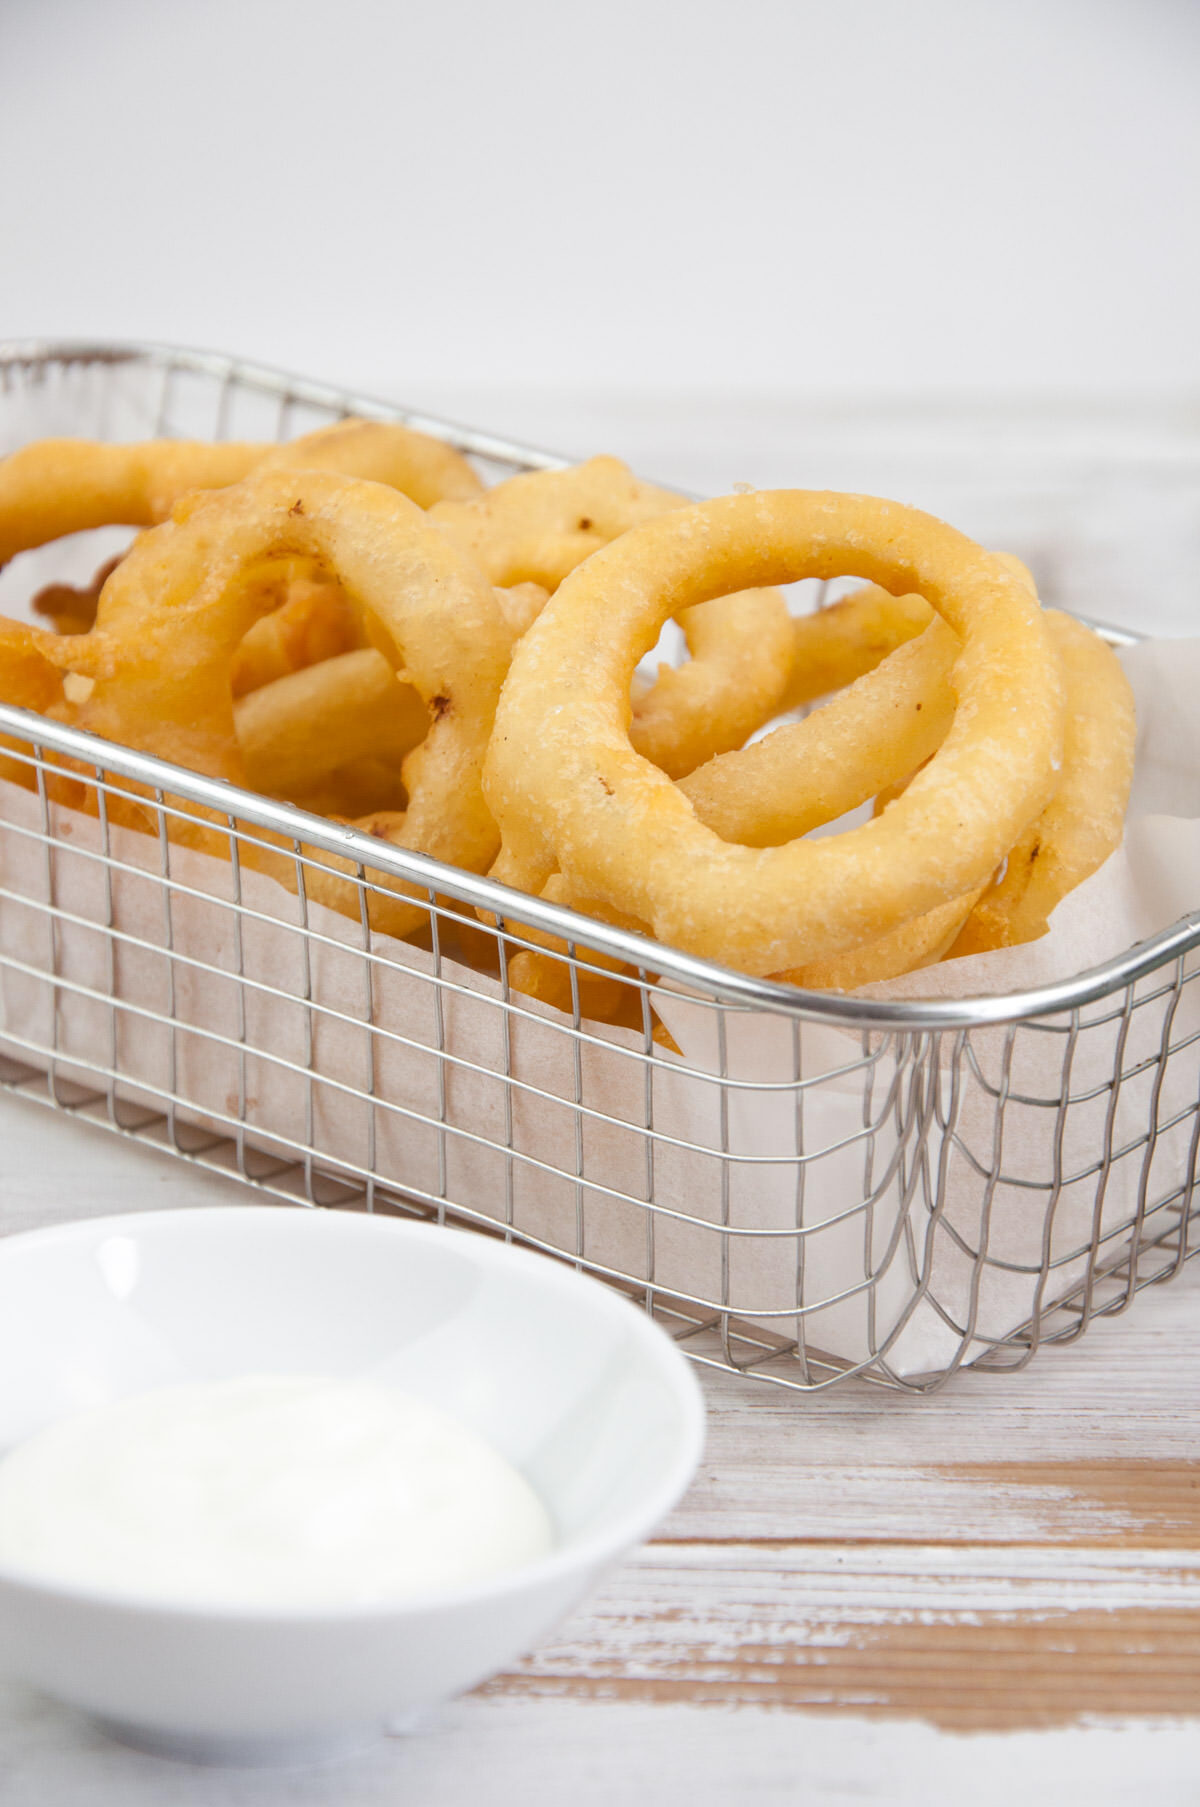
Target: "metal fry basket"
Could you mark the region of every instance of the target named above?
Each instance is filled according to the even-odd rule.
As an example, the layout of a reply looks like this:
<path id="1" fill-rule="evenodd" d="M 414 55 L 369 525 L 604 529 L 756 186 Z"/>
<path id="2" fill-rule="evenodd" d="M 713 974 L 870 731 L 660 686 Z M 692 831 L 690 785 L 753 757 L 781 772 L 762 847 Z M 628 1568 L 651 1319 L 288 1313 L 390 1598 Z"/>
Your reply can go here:
<path id="1" fill-rule="evenodd" d="M 1194 1188 L 1200 1141 L 1200 914 L 1073 981 L 1005 997 L 909 1004 L 798 992 L 696 960 L 354 831 L 13 708 L 0 707 L 0 1083 L 22 1095 L 298 1203 L 416 1215 L 521 1241 L 605 1278 L 650 1310 L 698 1361 L 809 1392 L 856 1374 L 906 1391 L 931 1391 L 964 1363 L 1009 1370 L 1177 1272 L 1196 1247 Z M 454 443 L 492 477 L 564 462 L 544 453 L 221 357 L 153 347 L 14 345 L 0 352 L 0 451 L 36 436 L 286 438 L 352 413 L 405 421 Z M 123 535 L 99 534 L 22 556 L 0 576 L 0 610 L 18 614 L 42 582 L 85 577 Z M 561 938 L 572 1010 L 535 1003 L 509 984 L 510 963 L 535 930 Z M 400 886 L 420 901 L 426 927 L 402 943 L 372 931 L 367 902 Z M 349 876 L 350 914 L 315 901 L 332 860 Z M 588 988 L 600 979 L 622 992 L 614 1023 L 587 1017 Z"/>

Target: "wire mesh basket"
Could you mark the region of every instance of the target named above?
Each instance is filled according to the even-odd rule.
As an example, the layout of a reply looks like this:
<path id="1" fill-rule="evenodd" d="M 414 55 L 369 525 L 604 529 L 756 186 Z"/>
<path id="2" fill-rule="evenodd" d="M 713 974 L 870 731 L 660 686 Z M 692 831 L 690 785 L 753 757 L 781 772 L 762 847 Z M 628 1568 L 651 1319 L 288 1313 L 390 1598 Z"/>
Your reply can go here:
<path id="1" fill-rule="evenodd" d="M 722 969 L 336 824 L 10 707 L 0 707 L 0 1080 L 17 1093 L 301 1203 L 419 1215 L 529 1243 L 617 1284 L 654 1314 L 698 1361 L 811 1392 L 856 1374 L 907 1391 L 931 1391 L 964 1363 L 1008 1370 L 1176 1272 L 1195 1249 L 1193 1193 L 1200 1140 L 1200 914 L 1074 980 L 1003 998 L 905 1003 L 801 992 Z M 542 452 L 217 356 L 151 347 L 17 345 L 0 352 L 0 451 L 34 436 L 285 438 L 350 414 L 402 420 L 454 443 L 492 476 L 564 462 Z M 21 557 L 0 576 L 0 608 L 14 614 L 40 582 L 84 577 L 124 534 L 99 534 Z M 564 1013 L 511 987 L 509 964 L 534 930 L 561 937 L 572 1008 Z M 369 903 L 400 884 L 420 899 L 427 926 L 401 943 L 371 929 Z M 332 859 L 349 873 L 350 914 L 315 900 Z M 623 991 L 613 1022 L 588 1018 L 589 986 L 600 977 Z"/>

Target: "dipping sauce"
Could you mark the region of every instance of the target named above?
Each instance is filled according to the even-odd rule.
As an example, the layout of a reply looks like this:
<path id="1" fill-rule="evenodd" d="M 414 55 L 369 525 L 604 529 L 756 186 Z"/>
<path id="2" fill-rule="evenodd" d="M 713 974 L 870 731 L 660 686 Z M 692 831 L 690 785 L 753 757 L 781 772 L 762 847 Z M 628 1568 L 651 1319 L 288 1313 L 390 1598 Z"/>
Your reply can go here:
<path id="1" fill-rule="evenodd" d="M 553 1547 L 548 1511 L 522 1476 L 483 1438 L 431 1405 L 385 1385 L 305 1377 L 249 1376 L 231 1381 L 169 1387 L 70 1416 L 28 1439 L 0 1461 L 0 1562 L 33 1578 L 183 1605 L 255 1608 L 342 1608 L 386 1602 L 483 1578 L 530 1561 Z"/>

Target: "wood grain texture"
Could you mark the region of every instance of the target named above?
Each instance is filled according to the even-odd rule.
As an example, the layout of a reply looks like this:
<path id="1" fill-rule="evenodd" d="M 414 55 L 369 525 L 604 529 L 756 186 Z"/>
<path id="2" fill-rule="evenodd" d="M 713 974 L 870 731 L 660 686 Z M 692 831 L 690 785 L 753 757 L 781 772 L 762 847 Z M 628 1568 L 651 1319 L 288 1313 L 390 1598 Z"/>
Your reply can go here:
<path id="1" fill-rule="evenodd" d="M 922 1401 L 855 1384 L 812 1399 L 706 1372 L 710 1439 L 700 1475 L 655 1542 L 622 1568 L 540 1652 L 480 1693 L 442 1709 L 415 1737 L 390 1741 L 347 1771 L 232 1777 L 183 1770 L 110 1746 L 78 1718 L 13 1688 L 0 1688 L 0 1800 L 8 1807 L 374 1807 L 406 1798 L 533 1807 L 649 1800 L 689 1807 L 836 1801 L 1009 1803 L 1012 1799 L 1165 1807 L 1196 1800 L 1200 1755 L 1200 1264 L 1066 1349 L 1047 1351 L 1018 1375 L 961 1374 L 944 1392 Z M 49 1121 L 39 1109 L 0 1097 L 0 1206 L 10 1229 L 106 1210 L 234 1201 L 243 1191 L 141 1148 L 123 1148 L 79 1124 Z"/>
<path id="2" fill-rule="evenodd" d="M 1120 1317 L 1098 1321 L 1078 1343 L 1041 1352 L 1024 1371 L 1007 1375 L 962 1372 L 944 1391 L 925 1399 L 887 1394 L 856 1384 L 806 1399 L 716 1373 L 705 1374 L 709 1439 L 700 1475 L 661 1533 L 671 1539 L 743 1539 L 1073 1543 L 1200 1544 L 1200 1264 L 1194 1264 L 1168 1285 L 1148 1290 Z"/>
<path id="3" fill-rule="evenodd" d="M 446 1707 L 407 1735 L 390 1739 L 345 1766 L 287 1772 L 208 1772 L 147 1757 L 114 1745 L 83 1721 L 18 1691 L 0 1686 L 0 1798 L 7 1807 L 715 1807 L 859 1807 L 870 1801 L 894 1807 L 1137 1807 L 1182 1807 L 1197 1800 L 1198 1742 L 1188 1725 L 1160 1718 L 964 1736 L 914 1720 L 776 1711 L 753 1704 L 722 1710 L 672 1702 L 473 1695 Z"/>
<path id="4" fill-rule="evenodd" d="M 1144 1295 L 1124 1317 L 1094 1325 L 1084 1342 L 1049 1352 L 1017 1376 L 963 1375 L 933 1399 L 898 1398 L 861 1385 L 805 1400 L 715 1374 L 705 1377 L 711 1435 L 700 1477 L 654 1543 L 590 1606 L 585 1624 L 491 1687 L 495 1695 L 628 1700 L 921 1719 L 946 1731 L 1013 1731 L 1153 1714 L 1191 1720 L 1200 1710 L 1200 1271 L 1186 1271 L 1172 1286 Z"/>
<path id="5" fill-rule="evenodd" d="M 1200 1544 L 1200 1463 L 1132 1458 L 1014 1462 L 934 1463 L 921 1467 L 833 1464 L 792 1473 L 795 1507 L 788 1518 L 793 1534 L 806 1538 L 830 1537 L 842 1544 L 883 1537 L 890 1541 L 927 1541 L 933 1537 L 952 1544 L 1047 1542 L 1081 1545 L 1113 1543 L 1176 1547 Z M 723 1527 L 739 1526 L 767 1542 L 777 1536 L 783 1502 L 778 1498 L 731 1506 L 724 1518 L 710 1503 L 687 1508 L 684 1538 L 718 1534 Z"/>
<path id="6" fill-rule="evenodd" d="M 490 1691 L 721 1705 L 738 1704 L 922 1718 L 942 1728 L 965 1731 L 1045 1727 L 1099 1714 L 1191 1716 L 1200 1708 L 1200 1552 L 1094 1553 L 1031 1548 L 983 1551 L 939 1546 L 798 1546 L 654 1546 L 604 1592 L 590 1612 L 585 1640 L 562 1639 L 492 1686 Z"/>

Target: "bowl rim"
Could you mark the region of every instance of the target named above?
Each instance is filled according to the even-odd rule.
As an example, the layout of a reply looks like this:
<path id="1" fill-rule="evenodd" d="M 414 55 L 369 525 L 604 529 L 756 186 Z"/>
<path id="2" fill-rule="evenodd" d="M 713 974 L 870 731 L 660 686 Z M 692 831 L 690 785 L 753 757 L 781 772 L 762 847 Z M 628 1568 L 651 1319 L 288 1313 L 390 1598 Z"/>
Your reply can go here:
<path id="1" fill-rule="evenodd" d="M 605 1567 L 640 1542 L 682 1497 L 702 1458 L 705 1436 L 705 1404 L 694 1367 L 661 1328 L 633 1302 L 563 1260 L 467 1230 L 372 1213 L 344 1211 L 300 1203 L 183 1206 L 74 1219 L 0 1237 L 0 1269 L 12 1253 L 35 1244 L 77 1244 L 151 1225 L 208 1221 L 217 1237 L 236 1224 L 336 1224 L 315 1234 L 353 1236 L 402 1235 L 417 1243 L 444 1248 L 447 1229 L 457 1234 L 453 1245 L 482 1267 L 520 1267 L 546 1285 L 578 1299 L 585 1308 L 616 1318 L 663 1379 L 678 1415 L 679 1449 L 666 1474 L 641 1501 L 625 1509 L 607 1529 L 558 1542 L 544 1555 L 477 1581 L 408 1593 L 396 1599 L 325 1606 L 276 1604 L 267 1607 L 142 1597 L 121 1590 L 61 1581 L 22 1570 L 0 1559 L 0 1588 L 159 1621 L 216 1622 L 260 1628 L 276 1625 L 344 1627 L 351 1624 L 422 1617 L 433 1611 L 502 1600 L 557 1581 Z"/>

